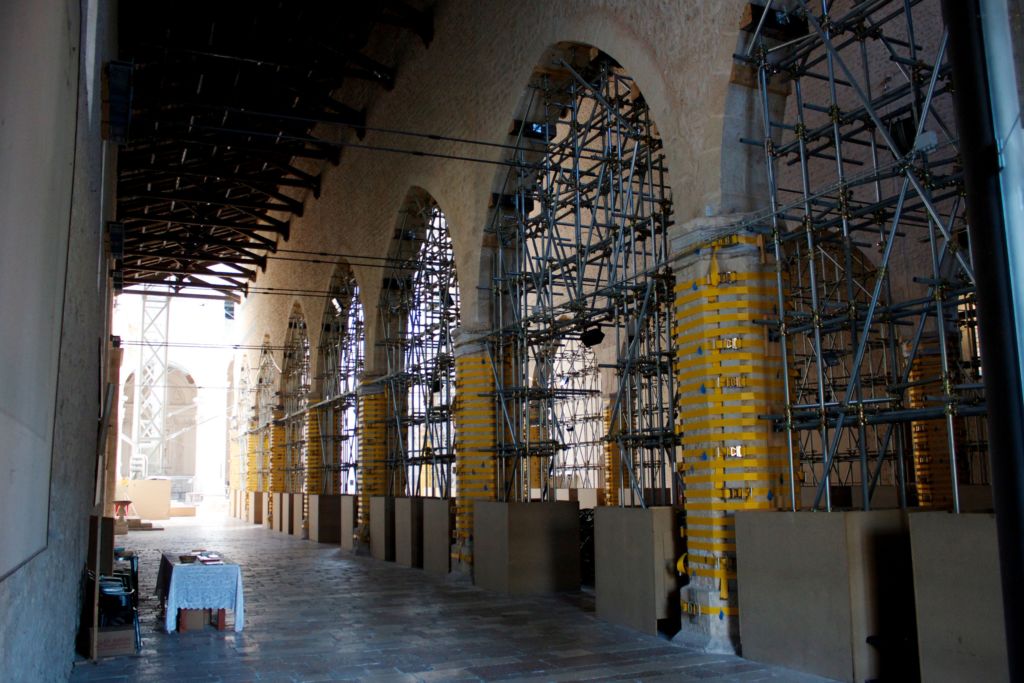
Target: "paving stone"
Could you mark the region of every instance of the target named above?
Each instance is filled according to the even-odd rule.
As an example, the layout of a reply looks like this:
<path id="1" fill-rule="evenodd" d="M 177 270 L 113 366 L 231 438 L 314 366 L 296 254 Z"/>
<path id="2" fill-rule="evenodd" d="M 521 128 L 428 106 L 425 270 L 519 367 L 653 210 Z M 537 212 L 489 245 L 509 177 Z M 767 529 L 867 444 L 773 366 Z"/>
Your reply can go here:
<path id="1" fill-rule="evenodd" d="M 593 614 L 593 595 L 585 593 L 551 596 L 508 596 L 483 591 L 458 578 L 442 577 L 353 554 L 240 522 L 199 517 L 169 520 L 163 532 L 131 532 L 117 541 L 140 555 L 140 613 L 144 644 L 140 656 L 105 659 L 95 665 L 81 661 L 72 672 L 72 683 L 203 680 L 208 681 L 450 681 L 513 680 L 559 681 L 600 680 L 676 680 L 680 681 L 769 680 L 815 683 L 825 680 L 724 655 L 708 654 L 599 621 Z M 208 629 L 183 634 L 162 632 L 163 619 L 153 590 L 161 551 L 183 552 L 199 547 L 216 550 L 242 566 L 247 619 L 242 633 Z"/>

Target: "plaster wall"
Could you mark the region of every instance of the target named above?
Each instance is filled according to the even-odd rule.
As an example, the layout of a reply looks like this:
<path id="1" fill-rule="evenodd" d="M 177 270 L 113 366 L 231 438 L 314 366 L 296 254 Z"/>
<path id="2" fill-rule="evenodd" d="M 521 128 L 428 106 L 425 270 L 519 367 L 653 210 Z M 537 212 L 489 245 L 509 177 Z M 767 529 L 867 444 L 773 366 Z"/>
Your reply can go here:
<path id="1" fill-rule="evenodd" d="M 29 373 L 19 381 L 3 382 L 4 394 L 28 405 L 48 405 L 44 434 L 53 438 L 32 462 L 33 474 L 42 477 L 41 510 L 30 518 L 23 514 L 5 518 L 19 521 L 0 528 L 0 547 L 10 548 L 13 529 L 40 523 L 46 547 L 11 573 L 0 573 L 0 667 L 5 681 L 63 681 L 69 676 L 74 655 L 73 644 L 78 622 L 80 572 L 85 560 L 89 513 L 93 506 L 97 434 L 108 305 L 102 233 L 111 203 L 112 151 L 101 139 L 101 65 L 113 54 L 111 22 L 117 7 L 97 0 L 67 0 L 46 3 L 12 0 L 0 5 L 0 144 L 0 222 L 7 253 L 16 256 L 23 270 L 4 269 L 0 284 L 0 318 L 29 346 L 4 344 L 4 366 Z M 13 426 L 4 420 L 0 424 L 0 473 L 9 481 L 9 467 L 27 444 L 16 440 Z M 40 316 L 51 316 L 52 329 L 42 329 Z"/>

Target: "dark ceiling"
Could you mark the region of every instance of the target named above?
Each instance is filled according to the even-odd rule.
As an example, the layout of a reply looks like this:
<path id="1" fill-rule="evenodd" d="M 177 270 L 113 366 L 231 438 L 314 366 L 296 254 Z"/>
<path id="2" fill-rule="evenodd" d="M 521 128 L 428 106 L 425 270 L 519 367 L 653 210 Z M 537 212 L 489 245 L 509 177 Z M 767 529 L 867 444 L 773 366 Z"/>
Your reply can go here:
<path id="1" fill-rule="evenodd" d="M 131 117 L 118 158 L 117 220 L 123 231 L 123 254 L 115 270 L 115 286 L 129 292 L 150 288 L 180 296 L 239 299 L 281 241 L 288 239 L 291 217 L 303 215 L 302 197 L 308 190 L 319 196 L 322 163 L 338 164 L 342 153 L 338 141 L 359 133 L 365 122 L 365 104 L 374 92 L 393 87 L 401 41 L 419 40 L 428 45 L 432 37 L 431 11 L 400 0 L 369 2 L 171 2 L 158 2 L 122 2 L 119 19 L 120 57 L 131 77 Z"/>

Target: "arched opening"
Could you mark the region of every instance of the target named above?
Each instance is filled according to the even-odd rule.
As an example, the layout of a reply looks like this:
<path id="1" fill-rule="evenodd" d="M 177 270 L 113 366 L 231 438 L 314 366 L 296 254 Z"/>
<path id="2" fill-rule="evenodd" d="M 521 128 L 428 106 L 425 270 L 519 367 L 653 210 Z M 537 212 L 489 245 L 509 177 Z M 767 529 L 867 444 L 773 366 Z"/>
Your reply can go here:
<path id="1" fill-rule="evenodd" d="M 289 316 L 284 348 L 280 395 L 283 411 L 285 439 L 284 452 L 284 491 L 291 493 L 305 493 L 306 469 L 309 451 L 307 441 L 306 416 L 311 388 L 311 354 L 305 318 L 300 307 L 296 304 Z"/>
<path id="2" fill-rule="evenodd" d="M 318 435 L 324 456 L 320 491 L 311 490 L 310 493 L 333 493 L 355 494 L 359 459 L 358 409 L 357 388 L 364 372 L 365 340 L 364 312 L 358 284 L 350 268 L 341 264 L 333 276 L 323 318 L 318 354 L 319 380 L 322 393 L 322 403 L 316 408 Z"/>
<path id="3" fill-rule="evenodd" d="M 122 422 L 122 445 L 119 469 L 120 477 L 143 479 L 151 477 L 169 478 L 172 482 L 172 497 L 182 501 L 193 489 L 193 481 L 196 471 L 197 437 L 197 406 L 198 388 L 193 377 L 185 369 L 170 363 L 165 374 L 166 386 L 148 390 L 162 390 L 165 398 L 162 419 L 162 436 L 160 447 L 152 450 L 141 462 L 136 457 L 134 469 L 132 458 L 134 452 L 132 438 L 135 420 L 139 414 L 136 410 L 135 373 L 130 374 L 124 384 L 125 407 Z"/>
<path id="4" fill-rule="evenodd" d="M 387 364 L 384 380 L 387 402 L 387 491 L 393 494 L 449 498 L 454 492 L 454 429 L 452 412 L 455 395 L 455 373 L 453 335 L 459 323 L 459 291 L 450 236 L 444 213 L 433 199 L 421 191 L 412 191 L 395 233 L 390 267 L 385 277 L 381 295 L 380 314 Z"/>
<path id="5" fill-rule="evenodd" d="M 558 487 L 592 486 L 605 489 L 608 501 L 632 505 L 672 502 L 676 474 L 671 315 L 674 282 L 668 268 L 672 201 L 661 141 L 639 86 L 613 58 L 587 45 L 562 45 L 555 48 L 534 75 L 514 130 L 517 168 L 493 199 L 496 210 L 492 228 L 496 238 L 494 277 L 495 374 L 500 377 L 498 442 L 500 495 L 507 500 L 556 499 Z"/>
<path id="6" fill-rule="evenodd" d="M 777 284 L 779 308 L 773 327 L 782 344 L 783 375 L 790 379 L 786 413 L 775 415 L 777 428 L 789 434 L 795 466 L 804 471 L 807 488 L 792 504 L 815 507 L 893 507 L 918 504 L 957 508 L 958 484 L 987 483 L 987 443 L 975 317 L 975 286 L 945 33 L 936 3 L 909 3 L 895 12 L 881 5 L 829 2 L 827 19 L 815 13 L 781 12 L 749 28 L 747 65 L 757 85 L 760 140 L 746 140 L 762 148 L 764 213 L 748 225 L 773 236 L 774 256 L 782 266 Z M 844 34 L 841 42 L 824 38 Z"/>
<path id="7" fill-rule="evenodd" d="M 280 371 L 274 359 L 268 338 L 265 336 L 258 360 L 255 393 L 255 453 L 256 491 L 274 491 L 277 484 L 276 475 L 272 467 L 271 432 L 273 428 L 273 422 L 281 416 L 281 408 L 277 400 L 277 387 Z"/>
<path id="8" fill-rule="evenodd" d="M 249 456 L 250 435 L 255 426 L 254 413 L 255 404 L 251 384 L 251 374 L 247 355 L 243 354 L 239 362 L 237 374 L 232 376 L 231 384 L 234 390 L 233 402 L 230 407 L 232 414 L 229 424 L 229 434 L 233 435 L 230 448 L 231 460 L 229 468 L 232 489 L 237 492 L 255 490 L 254 483 L 250 477 Z M 234 511 L 237 516 L 245 518 L 248 504 L 248 496 L 235 502 L 236 507 Z"/>

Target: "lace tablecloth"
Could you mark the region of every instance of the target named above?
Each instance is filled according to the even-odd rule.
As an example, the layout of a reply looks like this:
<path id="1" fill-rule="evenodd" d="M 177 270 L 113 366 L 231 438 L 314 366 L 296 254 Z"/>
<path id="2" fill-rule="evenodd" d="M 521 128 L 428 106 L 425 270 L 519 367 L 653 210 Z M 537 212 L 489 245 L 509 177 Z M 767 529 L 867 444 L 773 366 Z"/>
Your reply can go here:
<path id="1" fill-rule="evenodd" d="M 164 600 L 166 608 L 165 627 L 168 633 L 176 630 L 177 609 L 229 609 L 234 611 L 234 630 L 239 633 L 244 628 L 244 597 L 240 566 L 236 564 L 205 565 L 198 562 L 181 565 L 176 554 L 164 553 L 158 573 L 157 594 Z"/>

